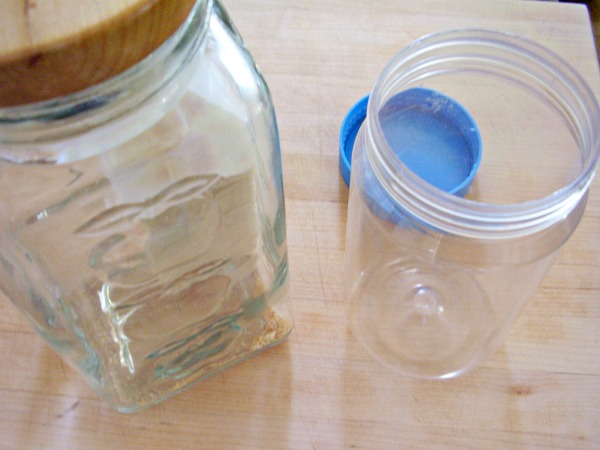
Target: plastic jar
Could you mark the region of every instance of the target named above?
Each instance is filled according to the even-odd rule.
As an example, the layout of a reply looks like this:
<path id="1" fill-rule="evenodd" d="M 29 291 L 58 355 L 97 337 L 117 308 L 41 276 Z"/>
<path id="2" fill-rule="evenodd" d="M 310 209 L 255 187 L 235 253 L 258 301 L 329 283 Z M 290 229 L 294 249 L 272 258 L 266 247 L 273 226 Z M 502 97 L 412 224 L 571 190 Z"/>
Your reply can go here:
<path id="1" fill-rule="evenodd" d="M 34 103 L 0 108 L 0 284 L 7 295 L 62 357 L 83 374 L 90 385 L 112 406 L 126 412 L 143 409 L 218 371 L 283 340 L 293 326 L 289 315 L 285 218 L 279 143 L 274 112 L 268 89 L 219 2 L 198 0 L 184 22 L 163 44 L 131 68 L 103 82 L 63 96 Z"/>
<path id="2" fill-rule="evenodd" d="M 345 254 L 346 313 L 353 333 L 376 358 L 401 372 L 427 378 L 454 377 L 480 364 L 503 340 L 509 328 L 536 289 L 582 217 L 600 151 L 599 133 L 600 113 L 595 97 L 585 82 L 564 60 L 543 47 L 513 35 L 481 30 L 456 30 L 430 35 L 416 41 L 395 56 L 377 80 L 368 103 L 367 114 L 354 143 Z M 400 140 L 394 134 L 403 127 L 403 110 L 394 109 L 393 98 L 414 89 L 430 89 L 456 101 L 475 120 L 481 137 L 481 159 L 464 199 L 426 181 L 403 156 L 417 153 L 429 165 L 439 163 L 426 146 L 411 137 L 423 132 L 413 123 Z"/>

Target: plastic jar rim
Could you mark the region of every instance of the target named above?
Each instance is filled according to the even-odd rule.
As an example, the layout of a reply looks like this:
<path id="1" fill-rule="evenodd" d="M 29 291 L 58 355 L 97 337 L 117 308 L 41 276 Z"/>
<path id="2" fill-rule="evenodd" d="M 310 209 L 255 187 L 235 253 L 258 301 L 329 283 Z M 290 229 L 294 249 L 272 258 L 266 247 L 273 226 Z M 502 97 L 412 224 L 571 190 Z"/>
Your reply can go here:
<path id="1" fill-rule="evenodd" d="M 590 87 L 577 71 L 561 57 L 554 52 L 522 36 L 494 30 L 478 29 L 456 29 L 429 34 L 418 39 L 395 55 L 384 69 L 376 82 L 370 97 L 367 109 L 367 154 L 374 173 L 384 188 L 403 208 L 433 226 L 449 233 L 471 237 L 490 238 L 506 238 L 533 233 L 550 226 L 562 218 L 575 207 L 586 193 L 594 175 L 600 154 L 600 134 L 596 127 L 600 120 L 600 107 Z M 585 110 L 587 120 L 585 124 L 577 123 L 589 135 L 585 143 L 586 149 L 579 149 L 583 154 L 583 165 L 579 176 L 560 189 L 544 197 L 519 203 L 499 204 L 481 202 L 448 194 L 422 180 L 400 161 L 385 140 L 377 112 L 391 89 L 398 89 L 399 85 L 395 77 L 402 67 L 423 54 L 436 48 L 463 45 L 478 45 L 482 47 L 501 49 L 551 71 L 579 102 L 579 107 Z"/>

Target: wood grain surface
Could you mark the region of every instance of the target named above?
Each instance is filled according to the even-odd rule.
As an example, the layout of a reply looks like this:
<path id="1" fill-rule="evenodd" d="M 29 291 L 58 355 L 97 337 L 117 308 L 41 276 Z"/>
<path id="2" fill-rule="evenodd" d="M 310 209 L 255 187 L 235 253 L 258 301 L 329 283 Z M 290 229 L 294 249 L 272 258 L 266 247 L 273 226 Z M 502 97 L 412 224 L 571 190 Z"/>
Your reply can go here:
<path id="1" fill-rule="evenodd" d="M 600 448 L 600 190 L 598 179 L 592 186 L 586 215 L 533 299 L 516 322 L 506 343 L 481 368 L 451 381 L 423 381 L 397 375 L 373 360 L 348 331 L 343 312 L 341 269 L 344 250 L 347 190 L 338 171 L 338 129 L 349 106 L 370 90 L 382 68 L 399 49 L 425 33 L 459 27 L 484 27 L 519 33 L 548 46 L 572 63 L 600 96 L 600 80 L 590 24 L 585 6 L 564 3 L 499 0 L 327 0 L 225 0 L 225 4 L 272 90 L 280 130 L 286 198 L 292 300 L 296 326 L 286 342 L 198 384 L 179 395 L 143 413 L 125 416 L 110 409 L 33 333 L 11 303 L 0 298 L 0 448 L 236 448 L 344 449 L 447 448 Z"/>

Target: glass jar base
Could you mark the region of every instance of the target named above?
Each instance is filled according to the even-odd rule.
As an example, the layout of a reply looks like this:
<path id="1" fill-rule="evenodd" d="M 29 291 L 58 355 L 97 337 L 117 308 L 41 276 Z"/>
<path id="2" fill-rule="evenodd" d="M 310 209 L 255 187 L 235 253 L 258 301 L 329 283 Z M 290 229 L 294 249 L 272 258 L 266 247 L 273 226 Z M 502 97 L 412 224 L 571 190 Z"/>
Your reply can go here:
<path id="1" fill-rule="evenodd" d="M 249 348 L 240 348 L 239 351 L 231 350 L 228 356 L 220 360 L 215 364 L 202 366 L 199 370 L 193 372 L 181 379 L 173 378 L 173 383 L 163 390 L 163 392 L 157 391 L 148 392 L 147 402 L 139 398 L 131 405 L 116 404 L 109 399 L 104 399 L 120 412 L 125 413 L 135 413 L 143 411 L 176 395 L 200 382 L 209 378 L 227 369 L 283 342 L 291 332 L 293 325 L 291 321 L 273 309 L 268 309 L 259 317 L 262 324 L 261 331 L 253 339 Z"/>

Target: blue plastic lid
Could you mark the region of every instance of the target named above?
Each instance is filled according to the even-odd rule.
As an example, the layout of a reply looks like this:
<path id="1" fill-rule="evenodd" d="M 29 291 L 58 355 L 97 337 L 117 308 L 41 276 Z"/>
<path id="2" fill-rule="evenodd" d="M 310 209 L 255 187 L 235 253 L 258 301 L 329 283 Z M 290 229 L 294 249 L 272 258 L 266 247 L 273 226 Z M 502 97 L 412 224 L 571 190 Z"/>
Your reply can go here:
<path id="1" fill-rule="evenodd" d="M 468 112 L 456 101 L 445 95 L 433 90 L 419 87 L 406 90 L 390 98 L 379 112 L 379 118 L 384 135 L 388 143 L 400 160 L 416 174 L 429 183 L 448 193 L 460 196 L 465 196 L 478 169 L 481 157 L 481 138 L 476 123 Z M 352 152 L 357 134 L 366 115 L 369 96 L 365 96 L 350 109 L 343 122 L 340 134 L 340 151 L 339 164 L 344 181 L 349 185 L 350 179 Z M 387 200 L 379 195 L 370 195 L 378 205 L 388 211 L 384 204 Z"/>

